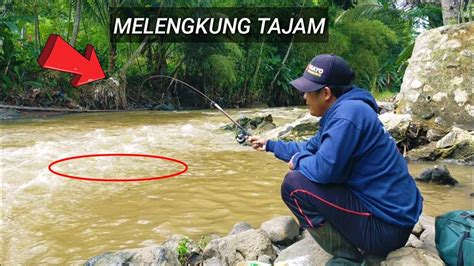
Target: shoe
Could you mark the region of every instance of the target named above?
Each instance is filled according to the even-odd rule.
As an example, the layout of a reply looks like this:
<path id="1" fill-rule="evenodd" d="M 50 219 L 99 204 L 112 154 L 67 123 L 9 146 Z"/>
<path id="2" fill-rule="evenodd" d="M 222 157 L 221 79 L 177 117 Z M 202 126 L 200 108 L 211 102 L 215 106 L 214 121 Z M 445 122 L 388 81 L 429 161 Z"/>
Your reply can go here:
<path id="1" fill-rule="evenodd" d="M 321 247 L 327 252 L 334 256 L 325 265 L 361 265 L 364 258 L 357 248 L 353 245 L 338 232 L 330 223 L 326 221 L 323 225 L 316 228 L 309 228 L 307 229 L 310 234 Z"/>
<path id="2" fill-rule="evenodd" d="M 382 262 L 383 261 L 384 261 L 386 257 L 374 255 L 366 255 L 364 259 L 363 266 L 380 266 Z"/>

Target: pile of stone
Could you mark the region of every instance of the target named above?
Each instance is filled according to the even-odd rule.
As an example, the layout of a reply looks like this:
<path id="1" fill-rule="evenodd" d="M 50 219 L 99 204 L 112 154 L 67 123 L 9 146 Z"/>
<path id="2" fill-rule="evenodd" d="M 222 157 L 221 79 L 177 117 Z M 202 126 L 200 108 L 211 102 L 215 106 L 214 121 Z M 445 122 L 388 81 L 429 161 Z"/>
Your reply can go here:
<path id="1" fill-rule="evenodd" d="M 120 265 L 124 264 L 141 265 L 241 265 L 249 265 L 253 262 L 258 262 L 262 265 L 324 265 L 332 256 L 325 252 L 317 243 L 306 230 L 302 230 L 293 218 L 289 216 L 281 216 L 262 223 L 259 229 L 255 229 L 245 222 L 240 222 L 235 225 L 227 236 L 221 237 L 215 235 L 211 236 L 211 239 L 204 247 L 181 235 L 174 235 L 160 245 L 156 245 L 144 248 L 103 253 L 88 260 L 85 265 Z M 406 246 L 390 253 L 381 265 L 445 265 L 439 257 L 434 242 L 434 218 L 422 215 L 414 228 Z M 180 254 L 179 249 L 183 239 L 187 239 L 185 248 L 186 252 Z"/>

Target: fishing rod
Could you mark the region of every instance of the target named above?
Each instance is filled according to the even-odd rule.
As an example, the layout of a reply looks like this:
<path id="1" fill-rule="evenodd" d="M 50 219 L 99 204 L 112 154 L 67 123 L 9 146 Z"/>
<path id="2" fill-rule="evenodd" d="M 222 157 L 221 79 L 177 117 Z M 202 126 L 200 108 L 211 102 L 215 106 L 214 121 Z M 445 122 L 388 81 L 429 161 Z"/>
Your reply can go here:
<path id="1" fill-rule="evenodd" d="M 239 144 L 243 144 L 251 134 L 243 127 L 236 121 L 221 107 L 214 101 L 207 96 L 196 88 L 189 84 L 183 81 L 171 76 L 165 75 L 154 75 L 144 80 L 140 87 L 140 91 L 145 82 L 146 82 L 151 79 L 156 78 L 167 78 L 172 80 L 172 82 L 177 82 L 191 89 L 199 95 L 201 96 L 210 102 L 211 106 L 215 108 L 225 115 L 232 123 L 240 129 L 240 132 L 237 134 L 236 139 Z"/>

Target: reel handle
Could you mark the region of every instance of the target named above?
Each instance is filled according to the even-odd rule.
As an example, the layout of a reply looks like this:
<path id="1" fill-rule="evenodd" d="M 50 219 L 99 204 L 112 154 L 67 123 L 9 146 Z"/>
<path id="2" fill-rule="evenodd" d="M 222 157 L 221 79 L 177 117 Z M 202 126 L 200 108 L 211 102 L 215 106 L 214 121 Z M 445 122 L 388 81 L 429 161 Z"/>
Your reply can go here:
<path id="1" fill-rule="evenodd" d="M 238 143 L 242 145 L 246 142 L 247 139 L 250 135 L 243 132 L 239 132 L 241 133 L 237 134 L 236 138 L 235 138 Z"/>

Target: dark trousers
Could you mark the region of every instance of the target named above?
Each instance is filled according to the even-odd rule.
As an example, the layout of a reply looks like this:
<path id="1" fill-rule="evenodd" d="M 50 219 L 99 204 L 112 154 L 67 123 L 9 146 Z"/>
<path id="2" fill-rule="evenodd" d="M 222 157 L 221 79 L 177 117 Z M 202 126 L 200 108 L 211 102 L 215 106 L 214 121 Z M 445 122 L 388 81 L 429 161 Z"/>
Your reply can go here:
<path id="1" fill-rule="evenodd" d="M 329 222 L 339 233 L 353 245 L 368 254 L 383 256 L 387 255 L 389 252 L 404 246 L 411 232 L 411 228 L 402 228 L 388 223 L 383 220 L 372 215 L 358 198 L 346 187 L 342 185 L 328 184 L 320 184 L 313 182 L 307 178 L 299 171 L 290 171 L 285 177 L 281 189 L 281 195 L 283 200 L 299 221 L 301 227 L 306 228 L 314 228 L 324 225 L 325 222 Z"/>

